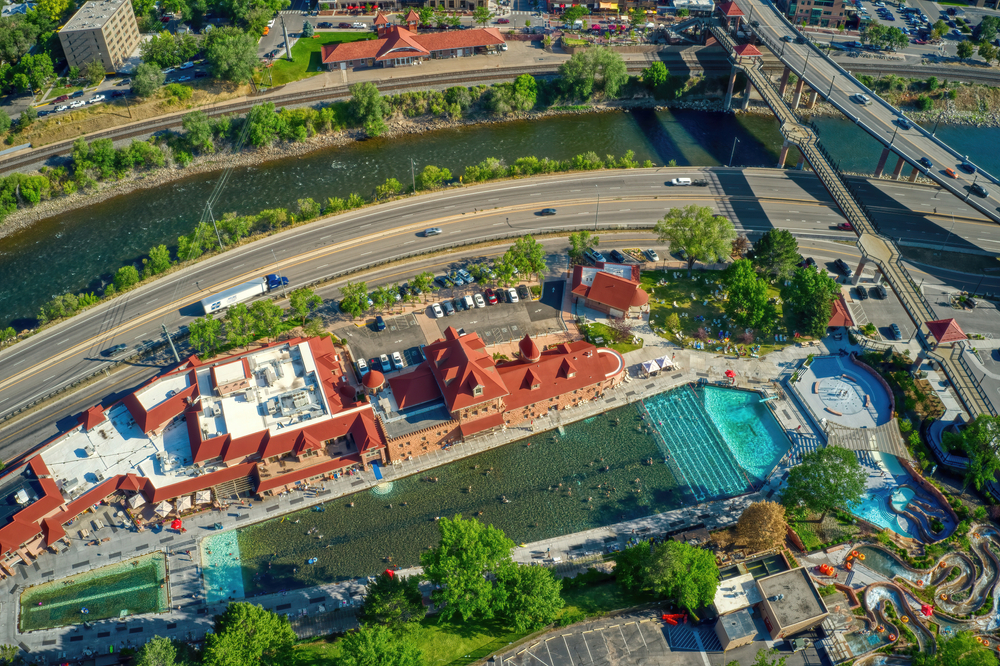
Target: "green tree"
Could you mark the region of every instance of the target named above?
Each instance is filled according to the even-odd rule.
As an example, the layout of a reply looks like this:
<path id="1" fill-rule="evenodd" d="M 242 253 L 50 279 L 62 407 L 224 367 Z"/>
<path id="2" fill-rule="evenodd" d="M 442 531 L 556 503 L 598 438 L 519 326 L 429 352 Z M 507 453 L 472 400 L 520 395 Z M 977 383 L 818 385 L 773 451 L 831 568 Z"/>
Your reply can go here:
<path id="1" fill-rule="evenodd" d="M 233 346 L 247 348 L 254 339 L 254 323 L 248 307 L 245 303 L 239 303 L 230 307 L 226 312 L 224 317 L 225 323 L 225 337 L 227 342 Z"/>
<path id="2" fill-rule="evenodd" d="M 589 99 L 595 90 L 602 91 L 607 98 L 614 98 L 628 79 L 627 68 L 620 54 L 605 47 L 594 47 L 579 51 L 561 64 L 559 68 L 561 83 L 569 94 L 578 99 Z"/>
<path id="3" fill-rule="evenodd" d="M 9 131 L 12 123 L 11 117 L 4 111 L 0 110 L 0 135 L 5 134 Z"/>
<path id="4" fill-rule="evenodd" d="M 143 62 L 151 64 L 161 68 L 176 67 L 183 62 L 178 48 L 179 44 L 177 37 L 168 31 L 164 30 L 158 34 L 154 35 L 140 44 L 140 56 Z"/>
<path id="5" fill-rule="evenodd" d="M 322 305 L 323 299 L 311 289 L 303 287 L 291 292 L 289 296 L 289 302 L 291 310 L 302 319 L 304 325 L 306 318 Z"/>
<path id="6" fill-rule="evenodd" d="M 383 625 L 363 625 L 358 629 L 348 633 L 340 640 L 341 652 L 338 662 L 339 666 L 423 666 L 424 662 L 421 653 L 406 636 L 398 636 Z"/>
<path id="7" fill-rule="evenodd" d="M 368 304 L 367 285 L 365 282 L 352 282 L 348 281 L 341 289 L 341 300 L 339 306 L 342 311 L 348 314 L 353 318 L 361 317 L 369 308 Z"/>
<path id="8" fill-rule="evenodd" d="M 644 84 L 651 90 L 667 82 L 670 76 L 669 72 L 664 63 L 660 61 L 657 61 L 642 70 L 641 78 Z"/>
<path id="9" fill-rule="evenodd" d="M 996 38 L 1000 29 L 1000 17 L 994 16 L 985 16 L 973 31 L 974 39 L 979 42 L 993 42 Z"/>
<path id="10" fill-rule="evenodd" d="M 599 245 L 600 239 L 599 237 L 586 230 L 570 233 L 569 238 L 570 248 L 569 253 L 570 257 L 575 260 L 582 260 L 586 250 L 591 249 Z"/>
<path id="11" fill-rule="evenodd" d="M 563 11 L 562 20 L 563 24 L 568 27 L 572 27 L 575 22 L 590 14 L 590 10 L 585 5 L 575 5 Z"/>
<path id="12" fill-rule="evenodd" d="M 494 262 L 493 266 L 493 270 L 496 276 L 496 284 L 501 287 L 510 287 L 514 281 L 514 272 L 515 266 L 508 259 L 506 254 Z"/>
<path id="13" fill-rule="evenodd" d="M 788 279 L 794 272 L 800 259 L 797 241 L 791 233 L 784 229 L 771 229 L 757 241 L 747 255 L 757 270 L 782 280 Z"/>
<path id="14" fill-rule="evenodd" d="M 34 107 L 30 106 L 22 111 L 19 118 L 18 130 L 23 131 L 36 121 L 38 117 L 38 112 Z"/>
<path id="15" fill-rule="evenodd" d="M 634 7 L 629 13 L 629 18 L 631 25 L 635 28 L 644 28 L 647 20 L 646 11 L 640 7 Z"/>
<path id="16" fill-rule="evenodd" d="M 4 644 L 0 646 L 0 663 L 5 664 L 15 664 L 19 659 L 20 648 L 15 645 L 10 645 Z M 138 664 L 138 666 L 146 666 L 142 664 Z"/>
<path id="17" fill-rule="evenodd" d="M 416 185 L 418 190 L 427 189 L 433 189 L 441 186 L 452 179 L 452 174 L 450 170 L 446 168 L 442 168 L 432 165 L 427 165 L 416 175 Z"/>
<path id="18" fill-rule="evenodd" d="M 313 24 L 308 21 L 304 21 L 303 23 L 302 38 L 312 38 L 315 34 L 315 28 Z"/>
<path id="19" fill-rule="evenodd" d="M 169 250 L 166 245 L 161 244 L 150 249 L 148 262 L 145 264 L 152 275 L 157 275 L 163 273 L 171 267 L 172 262 Z"/>
<path id="20" fill-rule="evenodd" d="M 565 602 L 561 596 L 562 583 L 554 577 L 550 569 L 542 567 L 515 564 L 509 567 L 503 567 L 497 577 L 499 595 L 502 599 L 499 603 L 506 624 L 518 633 L 526 633 L 537 630 L 554 621 Z"/>
<path id="21" fill-rule="evenodd" d="M 106 74 L 103 63 L 100 60 L 96 59 L 89 62 L 86 67 L 86 73 L 88 81 L 91 86 L 96 86 L 104 79 Z"/>
<path id="22" fill-rule="evenodd" d="M 521 74 L 513 81 L 513 96 L 514 108 L 523 111 L 528 111 L 534 108 L 537 102 L 537 92 L 538 88 L 536 79 L 532 76 L 528 74 Z"/>
<path id="23" fill-rule="evenodd" d="M 151 97 L 164 83 L 166 75 L 154 64 L 144 62 L 139 64 L 132 78 L 132 82 L 131 86 L 133 91 L 138 97 L 145 98 Z"/>
<path id="24" fill-rule="evenodd" d="M 247 602 L 230 602 L 222 615 L 215 617 L 214 633 L 206 635 L 203 662 L 204 666 L 253 666 L 266 664 L 287 663 L 288 652 L 297 639 L 286 617 L 279 615 Z"/>
<path id="25" fill-rule="evenodd" d="M 46 83 L 54 74 L 53 62 L 47 53 L 40 53 L 35 55 L 27 54 L 22 57 L 17 69 L 26 76 L 32 90 L 37 90 L 43 87 Z"/>
<path id="26" fill-rule="evenodd" d="M 961 446 L 969 460 L 969 466 L 964 479 L 963 494 L 970 484 L 975 486 L 977 490 L 982 490 L 986 483 L 993 479 L 996 471 L 1000 470 L 1000 458 L 997 454 L 997 450 L 1000 445 L 1000 418 L 980 413 L 975 420 L 963 427 L 959 434 Z"/>
<path id="27" fill-rule="evenodd" d="M 905 48 L 909 42 L 909 37 L 899 28 L 894 26 L 887 29 L 885 37 L 885 46 L 890 50 L 895 51 Z"/>
<path id="28" fill-rule="evenodd" d="M 69 0 L 39 0 L 36 5 L 36 11 L 40 14 L 54 22 L 58 22 L 72 4 Z"/>
<path id="29" fill-rule="evenodd" d="M 972 57 L 975 50 L 975 45 L 970 40 L 963 40 L 956 47 L 957 54 L 960 59 L 966 60 Z"/>
<path id="30" fill-rule="evenodd" d="M 484 27 L 496 16 L 485 6 L 478 6 L 473 11 L 472 17 L 474 22 Z"/>
<path id="31" fill-rule="evenodd" d="M 402 634 L 408 624 L 421 621 L 426 616 L 426 609 L 423 604 L 422 593 L 419 589 L 419 576 L 404 577 L 397 574 L 390 575 L 383 571 L 368 587 L 362 610 L 358 613 L 358 621 L 363 625 L 385 626 L 398 636 Z"/>
<path id="32" fill-rule="evenodd" d="M 171 639 L 165 637 L 155 636 L 140 648 L 136 656 L 136 666 L 175 666 L 177 654 L 177 650 Z"/>
<path id="33" fill-rule="evenodd" d="M 474 520 L 463 520 L 459 514 L 452 519 L 444 518 L 438 521 L 441 537 L 439 546 L 420 555 L 424 570 L 424 576 L 437 586 L 430 597 L 441 609 L 440 617 L 447 621 L 459 614 L 464 621 L 493 618 L 497 610 L 497 594 L 493 583 L 485 574 L 492 573 L 499 578 L 509 575 L 503 569 L 513 566 L 510 553 L 515 544 L 499 529 Z"/>
<path id="34" fill-rule="evenodd" d="M 249 312 L 253 325 L 254 336 L 256 339 L 265 338 L 269 340 L 277 336 L 278 330 L 280 326 L 283 314 L 282 308 L 270 300 L 265 299 L 254 302 L 249 308 Z"/>
<path id="35" fill-rule="evenodd" d="M 978 55 L 983 58 L 988 65 L 992 63 L 993 61 L 998 59 L 998 48 L 989 42 L 982 42 L 978 48 Z"/>
<path id="36" fill-rule="evenodd" d="M 201 358 L 211 358 L 218 352 L 222 345 L 222 321 L 214 318 L 213 314 L 209 313 L 203 317 L 191 321 L 189 325 L 189 342 Z"/>
<path id="37" fill-rule="evenodd" d="M 196 110 L 185 115 L 182 120 L 182 126 L 185 131 L 185 139 L 191 150 L 205 154 L 215 153 L 214 133 L 211 119 L 202 111 Z"/>
<path id="38" fill-rule="evenodd" d="M 426 297 L 429 292 L 437 289 L 437 286 L 434 281 L 434 275 L 430 272 L 422 272 L 413 277 L 413 279 L 409 282 L 413 290 L 419 290 L 426 302 Z"/>
<path id="39" fill-rule="evenodd" d="M 811 267 L 803 267 L 795 270 L 789 284 L 782 288 L 783 312 L 790 330 L 796 330 L 806 335 L 819 338 L 824 336 L 832 311 L 832 303 L 840 292 L 839 284 L 825 271 L 817 270 Z"/>
<path id="40" fill-rule="evenodd" d="M 140 279 L 139 273 L 135 266 L 129 265 L 118 269 L 114 277 L 114 285 L 117 292 L 123 291 L 138 283 Z"/>
<path id="41" fill-rule="evenodd" d="M 40 31 L 37 26 L 22 15 L 16 15 L 0 18 L 0 63 L 12 66 L 18 63 L 24 55 L 28 53 L 35 44 Z"/>
<path id="42" fill-rule="evenodd" d="M 690 9 L 683 7 L 677 10 L 677 14 L 678 18 L 687 18 L 690 14 Z"/>
<path id="43" fill-rule="evenodd" d="M 724 305 L 726 314 L 741 328 L 763 329 L 776 319 L 776 306 L 769 301 L 767 283 L 759 277 L 750 260 L 740 259 L 731 264 L 722 274 L 722 282 L 729 295 Z"/>
<path id="44" fill-rule="evenodd" d="M 390 198 L 398 194 L 402 189 L 402 184 L 395 178 L 387 178 L 383 184 L 376 187 L 376 197 L 379 199 L 383 199 Z"/>
<path id="45" fill-rule="evenodd" d="M 637 593 L 647 588 L 649 584 L 647 577 L 653 553 L 650 543 L 643 541 L 618 552 L 614 557 L 615 563 L 614 573 L 617 584 L 624 590 L 631 593 Z"/>
<path id="46" fill-rule="evenodd" d="M 510 255 L 508 260 L 522 272 L 529 275 L 534 274 L 540 279 L 542 273 L 548 267 L 545 260 L 546 254 L 545 248 L 529 234 L 517 238 L 514 245 L 509 248 L 506 254 Z"/>
<path id="47" fill-rule="evenodd" d="M 384 310 L 392 308 L 395 304 L 398 293 L 398 289 L 391 285 L 381 285 L 372 292 L 371 296 L 376 310 Z"/>
<path id="48" fill-rule="evenodd" d="M 920 651 L 914 654 L 911 662 L 913 666 L 995 666 L 999 663 L 996 655 L 990 648 L 979 643 L 974 633 L 967 631 L 962 631 L 949 638 L 945 637 L 938 637 L 936 652 Z"/>
<path id="49" fill-rule="evenodd" d="M 829 511 L 836 508 L 848 508 L 862 499 L 866 489 L 866 474 L 860 464 L 854 451 L 835 446 L 828 446 L 803 455 L 801 464 L 791 469 L 788 477 L 786 489 L 781 499 L 782 503 L 790 512 L 804 508 L 809 511 L 821 513 L 820 523 Z"/>
<path id="50" fill-rule="evenodd" d="M 719 261 L 727 257 L 736 233 L 733 224 L 725 217 L 715 217 L 711 208 L 694 205 L 669 209 L 663 219 L 656 223 L 655 228 L 659 241 L 669 243 L 672 252 L 684 251 L 687 257 L 688 275 L 690 279 L 695 261 L 710 262 Z"/>
<path id="51" fill-rule="evenodd" d="M 208 64 L 210 73 L 213 78 L 240 83 L 251 80 L 257 64 L 257 42 L 253 35 L 233 26 L 225 26 L 220 28 L 213 29 L 205 40 L 205 58 Z"/>
<path id="52" fill-rule="evenodd" d="M 358 123 L 361 124 L 367 135 L 375 138 L 385 132 L 386 126 L 383 118 L 385 107 L 384 101 L 375 84 L 370 82 L 359 82 L 351 85 L 349 89 L 352 95 L 349 104 L 349 110 Z"/>
<path id="53" fill-rule="evenodd" d="M 719 571 L 711 551 L 689 545 L 682 542 L 668 540 L 655 548 L 648 569 L 647 576 L 654 593 L 670 599 L 688 611 L 695 618 L 695 611 L 713 601 L 720 578 Z"/>

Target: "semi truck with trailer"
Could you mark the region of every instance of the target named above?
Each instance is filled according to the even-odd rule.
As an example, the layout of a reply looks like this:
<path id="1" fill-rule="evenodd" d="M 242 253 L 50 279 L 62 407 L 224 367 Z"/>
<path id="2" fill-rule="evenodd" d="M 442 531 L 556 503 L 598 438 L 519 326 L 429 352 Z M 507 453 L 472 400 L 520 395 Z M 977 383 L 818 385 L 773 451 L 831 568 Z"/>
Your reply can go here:
<path id="1" fill-rule="evenodd" d="M 213 295 L 199 302 L 204 314 L 220 311 L 231 306 L 265 294 L 272 290 L 287 286 L 289 282 L 288 278 L 273 273 L 262 278 L 255 279 Z"/>

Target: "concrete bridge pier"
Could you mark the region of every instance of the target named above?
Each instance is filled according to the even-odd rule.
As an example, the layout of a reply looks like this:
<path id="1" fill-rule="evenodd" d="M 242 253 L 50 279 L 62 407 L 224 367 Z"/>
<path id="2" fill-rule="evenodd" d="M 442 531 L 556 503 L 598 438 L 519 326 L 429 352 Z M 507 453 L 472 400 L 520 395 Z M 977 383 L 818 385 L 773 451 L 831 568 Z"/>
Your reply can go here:
<path id="1" fill-rule="evenodd" d="M 816 103 L 819 94 L 817 90 L 812 90 L 809 94 L 805 108 L 808 109 L 813 109 Z"/>
<path id="2" fill-rule="evenodd" d="M 750 99 L 753 88 L 752 87 L 751 79 L 747 76 L 747 83 L 745 89 L 741 108 L 745 110 L 749 107 Z"/>
<path id="3" fill-rule="evenodd" d="M 734 89 L 736 77 L 738 70 L 735 64 L 732 67 L 726 94 L 724 106 L 724 110 L 726 111 L 730 110 L 731 106 L 732 97 Z"/>
<path id="4" fill-rule="evenodd" d="M 780 169 L 785 167 L 785 162 L 787 158 L 790 146 L 790 142 L 785 138 L 779 156 L 777 167 Z"/>
<path id="5" fill-rule="evenodd" d="M 794 93 L 793 101 L 791 107 L 793 111 L 797 109 L 801 100 L 802 94 L 805 86 L 805 82 L 803 79 L 799 79 L 796 85 Z"/>
<path id="6" fill-rule="evenodd" d="M 872 174 L 876 178 L 880 178 L 883 172 L 889 155 L 891 151 L 888 147 L 884 148 L 874 173 Z"/>
<path id="7" fill-rule="evenodd" d="M 860 282 L 862 275 L 867 263 L 867 259 L 865 257 L 861 257 L 858 264 L 851 281 L 851 285 L 856 285 Z"/>
<path id="8" fill-rule="evenodd" d="M 907 163 L 903 157 L 899 157 L 895 168 L 893 172 L 893 180 L 899 180 L 902 171 L 904 167 Z"/>
<path id="9" fill-rule="evenodd" d="M 913 167 L 912 171 L 909 178 L 909 182 L 913 183 L 914 182 L 915 182 L 920 172 L 918 168 L 917 167 Z"/>
<path id="10" fill-rule="evenodd" d="M 779 88 L 779 94 L 783 96 L 787 87 L 788 80 L 791 73 L 790 68 L 786 66 L 783 71 L 782 75 L 780 79 Z"/>
<path id="11" fill-rule="evenodd" d="M 805 156 L 801 149 L 799 151 L 799 158 L 796 167 L 797 170 L 803 170 L 805 162 Z"/>

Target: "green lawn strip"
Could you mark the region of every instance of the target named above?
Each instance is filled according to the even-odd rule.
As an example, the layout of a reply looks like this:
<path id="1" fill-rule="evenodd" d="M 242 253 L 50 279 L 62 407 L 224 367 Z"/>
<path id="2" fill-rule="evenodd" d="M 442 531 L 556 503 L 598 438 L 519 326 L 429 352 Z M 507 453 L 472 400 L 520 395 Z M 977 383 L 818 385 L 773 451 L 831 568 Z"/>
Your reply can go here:
<path id="1" fill-rule="evenodd" d="M 43 100 L 52 100 L 63 95 L 68 95 L 80 90 L 84 90 L 85 88 L 81 86 L 70 86 L 68 87 L 62 87 L 52 88 Z"/>
<path id="2" fill-rule="evenodd" d="M 320 32 L 313 38 L 299 38 L 291 48 L 292 60 L 276 59 L 271 69 L 271 79 L 270 84 L 276 86 L 281 85 L 317 74 L 323 71 L 320 52 L 323 45 L 333 43 L 344 43 L 369 39 L 375 35 L 367 33 L 350 33 Z M 258 83 L 269 81 L 265 75 L 258 74 Z"/>
<path id="3" fill-rule="evenodd" d="M 593 323 L 580 327 L 588 341 L 610 348 L 622 354 L 639 349 L 643 346 L 629 343 L 613 343 L 615 332 L 611 328 L 604 324 L 598 323 Z M 598 338 L 603 338 L 603 342 L 599 343 L 594 342 Z"/>
<path id="4" fill-rule="evenodd" d="M 560 615 L 561 619 L 582 615 L 588 617 L 600 616 L 622 608 L 626 608 L 651 601 L 652 597 L 648 595 L 635 595 L 625 592 L 613 581 L 566 590 L 562 594 L 566 604 Z"/>
<path id="5" fill-rule="evenodd" d="M 680 319 L 682 331 L 689 338 L 694 338 L 699 328 L 705 326 L 712 327 L 711 339 L 717 341 L 718 329 L 713 324 L 713 320 L 724 317 L 724 301 L 715 299 L 713 293 L 721 287 L 715 283 L 721 281 L 722 271 L 694 271 L 691 279 L 687 279 L 687 271 L 683 269 L 662 271 L 648 271 L 641 275 L 641 286 L 650 296 L 650 323 L 661 335 L 674 337 L 662 330 L 666 318 L 673 313 L 689 315 Z M 771 335 L 761 339 L 760 356 L 789 346 L 792 342 L 776 343 Z M 779 297 L 779 289 L 771 284 L 768 289 L 768 296 Z M 777 305 L 779 323 L 783 323 L 781 305 Z M 731 342 L 740 343 L 734 337 L 741 331 L 731 331 Z M 783 331 L 785 326 L 779 325 L 776 330 Z M 698 316 L 704 316 L 704 321 L 697 321 Z M 666 280 L 667 284 L 660 285 L 661 280 Z M 675 273 L 679 276 L 676 280 Z"/>

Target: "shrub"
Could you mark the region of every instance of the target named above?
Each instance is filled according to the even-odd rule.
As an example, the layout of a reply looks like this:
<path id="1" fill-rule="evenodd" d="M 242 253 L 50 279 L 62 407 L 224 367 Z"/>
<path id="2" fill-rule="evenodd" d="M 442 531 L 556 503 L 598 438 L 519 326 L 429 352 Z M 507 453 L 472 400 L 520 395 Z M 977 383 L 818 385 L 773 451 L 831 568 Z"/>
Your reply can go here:
<path id="1" fill-rule="evenodd" d="M 918 110 L 923 111 L 930 110 L 933 106 L 933 100 L 926 95 L 921 95 L 916 99 L 915 104 Z"/>

